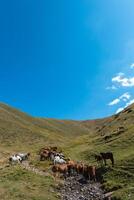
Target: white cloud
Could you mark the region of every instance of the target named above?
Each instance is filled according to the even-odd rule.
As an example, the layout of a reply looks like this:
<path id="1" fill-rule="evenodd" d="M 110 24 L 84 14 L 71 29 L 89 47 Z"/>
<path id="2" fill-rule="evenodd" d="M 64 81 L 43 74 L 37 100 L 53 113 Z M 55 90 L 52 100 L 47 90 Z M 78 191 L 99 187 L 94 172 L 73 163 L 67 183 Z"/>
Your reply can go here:
<path id="1" fill-rule="evenodd" d="M 125 108 L 121 107 L 117 109 L 116 114 L 117 114 L 122 111 L 123 111 L 123 109 Z"/>
<path id="2" fill-rule="evenodd" d="M 115 76 L 112 78 L 112 85 L 113 86 L 106 88 L 110 90 L 111 89 L 116 90 L 114 89 L 124 88 L 122 89 L 128 88 L 126 89 L 133 87 L 134 87 L 134 75 L 129 76 L 122 72 L 119 73 Z M 132 99 L 132 97 L 129 92 L 127 92 L 123 94 L 117 98 L 116 98 L 113 100 L 107 105 L 112 106 L 122 103 L 120 104 L 124 104 L 124 106 L 118 108 L 116 112 L 117 113 L 121 112 L 124 109 L 133 103 L 134 103 L 134 99 Z M 134 69 L 134 63 L 132 63 L 129 67 L 132 69 Z"/>
<path id="3" fill-rule="evenodd" d="M 134 77 L 130 77 L 129 79 L 129 77 L 125 77 L 125 74 L 123 73 L 119 73 L 118 75 L 112 78 L 112 82 L 117 83 L 122 86 L 125 87 L 133 87 L 134 85 Z"/>
<path id="4" fill-rule="evenodd" d="M 107 105 L 112 106 L 118 104 L 120 102 L 120 98 L 119 100 L 118 98 L 114 100 Z"/>
<path id="5" fill-rule="evenodd" d="M 134 99 L 130 100 L 129 103 L 128 101 L 124 107 L 121 107 L 117 109 L 116 114 L 120 112 L 130 105 L 134 103 Z"/>
<path id="6" fill-rule="evenodd" d="M 126 101 L 130 99 L 131 95 L 127 92 L 128 93 L 125 93 L 119 97 L 120 101 L 122 99 L 124 101 Z"/>
<path id="7" fill-rule="evenodd" d="M 125 93 L 118 98 L 115 99 L 107 105 L 112 106 L 118 104 L 121 100 L 126 102 L 127 101 L 130 99 L 131 95 L 127 92 L 128 93 Z"/>
<path id="8" fill-rule="evenodd" d="M 130 100 L 127 104 L 126 102 L 126 106 L 124 107 L 126 107 L 134 103 L 134 99 Z"/>
<path id="9" fill-rule="evenodd" d="M 117 87 L 113 85 L 106 88 L 108 90 L 117 90 Z"/>
<path id="10" fill-rule="evenodd" d="M 134 64 L 133 62 L 130 66 L 131 70 L 132 69 L 134 68 Z"/>

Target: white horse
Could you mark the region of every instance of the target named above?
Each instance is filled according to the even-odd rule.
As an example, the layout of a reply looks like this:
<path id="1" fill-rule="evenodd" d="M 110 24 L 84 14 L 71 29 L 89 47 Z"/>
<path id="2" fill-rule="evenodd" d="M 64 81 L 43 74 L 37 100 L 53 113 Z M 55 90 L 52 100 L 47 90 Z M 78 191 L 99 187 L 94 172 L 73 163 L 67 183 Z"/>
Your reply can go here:
<path id="1" fill-rule="evenodd" d="M 61 159 L 65 159 L 65 157 L 63 153 L 59 153 L 58 155 Z"/>
<path id="2" fill-rule="evenodd" d="M 28 160 L 28 158 L 30 155 L 30 153 L 17 153 L 17 155 L 21 157 L 22 161 L 27 160 Z"/>
<path id="3" fill-rule="evenodd" d="M 66 161 L 58 156 L 55 156 L 54 161 L 54 165 L 57 164 L 66 164 Z"/>
<path id="4" fill-rule="evenodd" d="M 17 155 L 12 155 L 14 156 L 10 156 L 9 161 L 11 163 L 21 163 L 22 162 L 22 158 L 21 157 Z"/>

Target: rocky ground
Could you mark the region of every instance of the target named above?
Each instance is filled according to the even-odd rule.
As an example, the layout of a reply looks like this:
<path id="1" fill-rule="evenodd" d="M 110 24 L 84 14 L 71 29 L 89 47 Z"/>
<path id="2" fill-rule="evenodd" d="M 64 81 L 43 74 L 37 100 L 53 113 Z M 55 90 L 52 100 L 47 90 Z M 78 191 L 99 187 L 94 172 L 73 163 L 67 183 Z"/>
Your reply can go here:
<path id="1" fill-rule="evenodd" d="M 100 200 L 105 199 L 105 195 L 103 190 L 101 188 L 101 184 L 97 182 L 92 182 L 88 180 L 86 180 L 81 176 L 76 176 L 74 177 L 70 177 L 66 178 L 64 185 L 61 189 L 60 187 L 61 199 L 64 200 Z"/>
<path id="2" fill-rule="evenodd" d="M 87 180 L 81 175 L 74 175 L 76 176 L 72 176 L 68 177 L 65 179 L 63 187 L 62 186 L 59 190 L 61 198 L 61 200 L 107 200 L 107 199 L 109 200 L 110 198 L 108 194 L 104 194 L 104 192 L 101 188 L 101 184 L 98 182 L 91 181 Z M 22 165 L 26 170 L 29 170 L 37 174 L 39 174 L 43 176 L 47 176 L 49 174 L 46 172 L 41 171 L 33 166 L 29 165 L 29 162 L 25 161 Z"/>

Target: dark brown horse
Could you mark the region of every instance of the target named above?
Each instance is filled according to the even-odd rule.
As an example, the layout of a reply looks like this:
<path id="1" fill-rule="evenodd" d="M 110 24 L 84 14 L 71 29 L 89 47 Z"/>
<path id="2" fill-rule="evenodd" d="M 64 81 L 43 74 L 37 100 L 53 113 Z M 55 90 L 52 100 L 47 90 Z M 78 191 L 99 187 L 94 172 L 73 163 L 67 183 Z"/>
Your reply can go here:
<path id="1" fill-rule="evenodd" d="M 112 163 L 112 166 L 114 166 L 114 160 L 113 153 L 111 152 L 105 152 L 107 153 L 101 152 L 100 155 L 95 155 L 95 160 L 96 158 L 97 162 L 101 162 L 104 161 L 105 166 L 107 164 L 106 161 L 108 159 L 110 159 Z"/>
<path id="2" fill-rule="evenodd" d="M 103 159 L 101 155 L 96 155 L 95 153 L 95 158 L 97 162 L 99 162 L 103 161 Z"/>
<path id="3" fill-rule="evenodd" d="M 114 160 L 113 153 L 111 152 L 105 152 L 107 153 L 101 152 L 100 154 L 106 166 L 107 163 L 106 162 L 107 159 L 110 159 L 112 163 L 112 166 L 114 166 Z"/>

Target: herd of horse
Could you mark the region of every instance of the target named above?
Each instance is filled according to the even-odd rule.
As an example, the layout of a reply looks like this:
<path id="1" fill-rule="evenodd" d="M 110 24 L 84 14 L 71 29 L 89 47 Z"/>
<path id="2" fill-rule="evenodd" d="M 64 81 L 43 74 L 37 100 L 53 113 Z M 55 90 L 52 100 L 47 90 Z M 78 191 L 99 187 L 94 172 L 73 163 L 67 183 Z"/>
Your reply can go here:
<path id="1" fill-rule="evenodd" d="M 57 147 L 43 147 L 45 148 L 41 148 L 39 152 L 40 160 L 41 161 L 43 161 L 48 160 L 52 162 L 52 169 L 51 167 L 54 176 L 57 177 L 58 174 L 61 174 L 66 178 L 67 175 L 81 174 L 82 175 L 87 179 L 96 181 L 96 166 L 91 165 L 83 163 L 84 162 L 78 162 L 65 157 L 65 156 L 62 151 L 59 151 Z M 114 159 L 113 154 L 112 152 L 108 152 L 104 153 L 104 152 L 97 155 L 95 153 L 94 157 L 98 163 L 99 162 L 104 163 L 106 166 L 106 160 L 109 159 L 111 160 L 112 166 L 114 166 Z M 10 163 L 17 163 L 15 162 L 21 163 L 29 158 L 30 154 L 31 153 L 18 153 L 10 157 L 9 160 Z"/>

